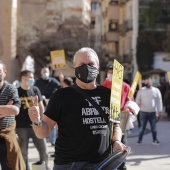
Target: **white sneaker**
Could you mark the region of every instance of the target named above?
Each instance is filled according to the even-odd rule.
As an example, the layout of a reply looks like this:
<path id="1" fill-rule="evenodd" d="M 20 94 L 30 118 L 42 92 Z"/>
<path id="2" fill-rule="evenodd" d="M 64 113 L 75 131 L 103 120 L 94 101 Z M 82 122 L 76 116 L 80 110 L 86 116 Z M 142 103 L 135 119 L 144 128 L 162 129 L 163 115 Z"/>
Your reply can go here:
<path id="1" fill-rule="evenodd" d="M 154 140 L 152 144 L 155 145 L 160 145 L 160 142 L 157 140 L 155 140 L 155 142 Z"/>

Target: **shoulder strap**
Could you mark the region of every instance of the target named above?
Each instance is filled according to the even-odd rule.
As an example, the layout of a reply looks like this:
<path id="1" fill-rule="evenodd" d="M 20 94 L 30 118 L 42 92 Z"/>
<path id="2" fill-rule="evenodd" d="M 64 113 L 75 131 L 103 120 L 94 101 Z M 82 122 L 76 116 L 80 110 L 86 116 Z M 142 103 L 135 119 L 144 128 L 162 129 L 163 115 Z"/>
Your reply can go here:
<path id="1" fill-rule="evenodd" d="M 103 116 L 107 124 L 109 124 L 109 120 L 105 112 L 104 111 L 92 98 L 79 87 L 75 84 L 69 87 L 73 88 L 75 90 L 85 98 L 98 110 L 99 114 L 101 114 L 101 116 Z"/>

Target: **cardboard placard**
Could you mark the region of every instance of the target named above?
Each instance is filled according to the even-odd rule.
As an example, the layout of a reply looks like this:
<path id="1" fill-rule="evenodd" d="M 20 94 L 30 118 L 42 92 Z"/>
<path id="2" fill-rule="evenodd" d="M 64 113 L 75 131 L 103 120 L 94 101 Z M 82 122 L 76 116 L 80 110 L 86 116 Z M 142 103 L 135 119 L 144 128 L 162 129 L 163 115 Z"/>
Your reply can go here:
<path id="1" fill-rule="evenodd" d="M 116 60 L 114 60 L 113 66 L 113 70 L 112 85 L 111 90 L 110 107 L 110 118 L 111 118 L 113 122 L 118 123 L 120 123 L 120 117 L 121 99 L 122 87 L 123 77 L 124 67 Z"/>
<path id="2" fill-rule="evenodd" d="M 169 83 L 170 85 L 170 71 L 167 72 Z"/>
<path id="3" fill-rule="evenodd" d="M 132 99 L 136 90 L 137 84 L 138 84 L 140 79 L 141 79 L 141 74 L 137 71 L 134 79 L 129 92 L 128 96 L 131 100 Z"/>
<path id="4" fill-rule="evenodd" d="M 65 54 L 64 50 L 54 50 L 56 51 L 51 51 L 50 53 L 51 57 L 52 69 L 55 70 L 58 68 L 62 68 L 66 66 Z"/>

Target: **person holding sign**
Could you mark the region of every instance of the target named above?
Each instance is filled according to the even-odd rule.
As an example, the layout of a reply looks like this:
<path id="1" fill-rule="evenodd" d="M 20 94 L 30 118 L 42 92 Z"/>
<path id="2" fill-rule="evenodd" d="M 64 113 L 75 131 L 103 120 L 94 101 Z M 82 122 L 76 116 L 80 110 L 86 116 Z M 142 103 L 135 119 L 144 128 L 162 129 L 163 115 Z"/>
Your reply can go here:
<path id="1" fill-rule="evenodd" d="M 121 111 L 124 110 L 125 103 L 131 99 L 128 97 L 128 95 L 130 90 L 130 86 L 126 83 L 124 82 L 122 83 L 122 87 L 121 102 Z M 108 88 L 111 89 L 112 83 L 113 69 L 113 65 L 108 65 L 107 68 L 107 78 L 106 78 L 104 83 L 101 85 Z"/>
<path id="2" fill-rule="evenodd" d="M 137 142 L 137 145 L 141 144 L 144 132 L 148 121 L 149 121 L 151 128 L 153 141 L 153 145 L 159 145 L 160 143 L 157 139 L 156 121 L 156 117 L 160 117 L 162 110 L 162 99 L 160 91 L 158 88 L 152 86 L 152 81 L 150 77 L 148 76 L 143 77 L 144 81 L 145 87 L 138 91 L 136 99 L 136 102 L 139 106 L 141 110 L 140 111 L 140 117 L 141 125 L 139 133 L 139 138 Z"/>
<path id="3" fill-rule="evenodd" d="M 72 86 L 66 88 L 62 88 L 54 92 L 49 102 L 46 110 L 42 119 L 43 120 L 39 119 L 39 108 L 37 104 L 38 97 L 36 98 L 34 106 L 29 109 L 29 115 L 32 122 L 35 122 L 33 126 L 34 131 L 38 138 L 44 138 L 48 136 L 53 127 L 58 123 L 58 138 L 56 139 L 55 148 L 54 170 L 64 170 L 69 169 L 80 170 L 87 169 L 87 167 L 92 170 L 102 161 L 110 155 L 111 151 L 111 145 L 113 142 L 113 151 L 124 151 L 124 146 L 121 142 L 121 138 L 122 134 L 119 124 L 114 124 L 113 129 L 113 134 L 111 134 L 109 119 L 110 95 L 110 89 L 100 86 L 96 84 L 96 79 L 99 73 L 99 59 L 95 51 L 90 48 L 84 47 L 79 50 L 75 53 L 73 61 L 75 72 L 76 80 L 76 84 L 74 85 L 90 96 L 103 110 L 106 113 L 103 115 L 97 111 L 95 107 L 85 98 L 74 89 L 73 90 Z M 36 123 L 41 125 L 36 127 Z"/>
<path id="4" fill-rule="evenodd" d="M 130 87 L 127 83 L 123 82 L 122 83 L 121 100 L 121 105 L 120 109 L 123 114 L 130 114 L 130 110 L 131 112 L 133 111 L 138 113 L 138 111 L 136 110 L 134 110 L 134 105 L 136 105 L 136 103 L 130 101 L 134 99 L 132 97 L 132 99 L 128 96 L 130 91 Z M 108 65 L 107 68 L 107 78 L 106 78 L 104 83 L 101 85 L 108 88 L 111 89 L 112 85 L 113 69 L 113 65 Z M 129 117 L 128 122 L 128 127 L 126 124 L 126 130 L 128 130 L 132 128 L 133 128 L 133 126 L 131 122 L 132 122 Z M 121 138 L 122 143 L 126 144 L 127 136 L 126 138 L 126 134 L 125 132 L 122 136 L 122 140 Z M 126 170 L 125 162 L 123 162 L 121 166 L 117 169 L 122 170 Z"/>

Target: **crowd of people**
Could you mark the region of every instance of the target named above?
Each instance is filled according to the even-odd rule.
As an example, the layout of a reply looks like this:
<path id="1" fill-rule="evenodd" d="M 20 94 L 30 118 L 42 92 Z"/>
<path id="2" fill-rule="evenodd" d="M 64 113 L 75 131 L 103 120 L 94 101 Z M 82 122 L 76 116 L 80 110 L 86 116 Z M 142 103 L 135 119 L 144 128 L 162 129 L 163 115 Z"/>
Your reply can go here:
<path id="1" fill-rule="evenodd" d="M 99 59 L 97 53 L 91 48 L 84 47 L 77 51 L 73 58 L 73 64 L 76 78 L 74 83 L 72 77 L 65 77 L 60 71 L 58 80 L 50 76 L 50 71 L 47 66 L 43 66 L 41 70 L 41 77 L 35 80 L 33 71 L 27 70 L 23 70 L 20 74 L 20 84 L 17 88 L 5 81 L 5 77 L 7 72 L 4 63 L 0 61 L 0 154 L 0 165 L 3 170 L 30 170 L 28 158 L 28 149 L 29 139 L 31 138 L 39 154 L 39 160 L 36 164 L 40 164 L 45 163 L 46 170 L 50 169 L 48 163 L 49 156 L 46 145 L 46 139 L 49 138 L 50 142 L 54 148 L 55 152 L 54 157 L 54 166 L 53 170 L 93 170 L 105 159 L 113 152 L 118 151 L 123 152 L 126 145 L 126 131 L 123 135 L 119 123 L 113 123 L 113 126 L 110 126 L 109 115 L 111 88 L 113 73 L 113 65 L 109 65 L 106 72 L 107 76 L 105 81 L 99 86 L 96 79 L 99 74 Z M 141 126 L 140 125 L 138 144 L 142 143 L 143 134 L 147 123 L 149 121 L 151 128 L 153 140 L 153 144 L 158 145 L 161 143 L 157 140 L 156 122 L 156 118 L 161 116 L 162 108 L 162 96 L 160 90 L 152 85 L 152 81 L 150 77 L 145 77 L 144 82 L 145 86 L 137 92 L 135 99 L 128 96 L 131 87 L 127 83 L 123 82 L 122 87 L 122 91 L 120 104 L 122 113 L 125 112 L 136 116 L 138 112 L 127 102 L 131 102 L 139 105 L 140 111 L 139 115 Z M 96 107 L 74 89 L 74 86 L 88 95 L 102 108 L 106 115 L 101 114 Z M 126 170 L 125 161 L 117 168 L 120 170 Z"/>

